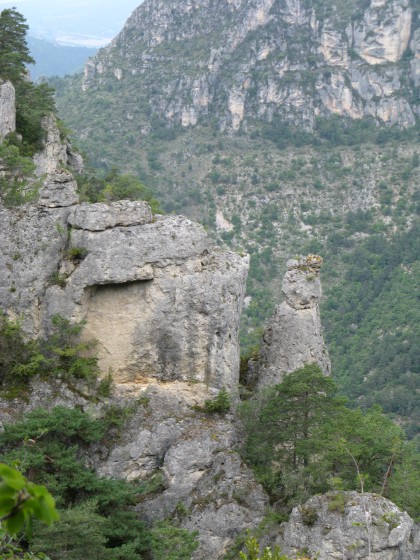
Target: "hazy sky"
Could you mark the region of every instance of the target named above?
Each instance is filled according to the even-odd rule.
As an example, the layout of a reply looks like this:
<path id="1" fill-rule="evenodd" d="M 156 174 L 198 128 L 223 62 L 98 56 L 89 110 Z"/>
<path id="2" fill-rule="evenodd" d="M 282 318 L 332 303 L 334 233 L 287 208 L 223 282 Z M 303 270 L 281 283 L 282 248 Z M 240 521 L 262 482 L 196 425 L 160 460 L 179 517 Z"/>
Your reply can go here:
<path id="1" fill-rule="evenodd" d="M 144 0 L 16 0 L 12 1 L 0 0 L 0 10 L 14 7 L 25 16 L 30 27 L 31 34 L 66 44 L 90 46 L 102 46 L 110 41 L 122 28 L 125 22 L 132 12 Z"/>

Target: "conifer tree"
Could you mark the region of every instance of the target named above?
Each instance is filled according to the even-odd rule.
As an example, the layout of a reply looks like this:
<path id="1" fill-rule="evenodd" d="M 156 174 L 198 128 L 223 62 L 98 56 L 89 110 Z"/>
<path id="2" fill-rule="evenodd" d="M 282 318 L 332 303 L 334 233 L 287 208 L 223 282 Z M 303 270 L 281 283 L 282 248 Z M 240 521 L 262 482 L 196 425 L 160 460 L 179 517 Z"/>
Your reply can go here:
<path id="1" fill-rule="evenodd" d="M 3 10 L 0 14 L 0 77 L 4 79 L 12 81 L 14 83 L 21 81 L 26 73 L 25 64 L 34 63 L 34 60 L 30 55 L 26 40 L 26 34 L 29 28 L 23 15 L 18 12 L 15 8 Z"/>

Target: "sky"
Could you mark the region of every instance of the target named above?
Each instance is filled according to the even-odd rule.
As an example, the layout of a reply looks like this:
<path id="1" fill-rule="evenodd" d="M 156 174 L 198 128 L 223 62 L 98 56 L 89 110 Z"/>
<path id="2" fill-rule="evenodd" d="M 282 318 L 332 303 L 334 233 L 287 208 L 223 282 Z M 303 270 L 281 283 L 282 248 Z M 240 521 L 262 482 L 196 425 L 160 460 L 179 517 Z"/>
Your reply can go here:
<path id="1" fill-rule="evenodd" d="M 14 7 L 25 17 L 30 28 L 29 34 L 57 42 L 61 44 L 94 47 L 104 46 L 121 30 L 125 22 L 137 6 L 141 4 L 143 0 L 16 0 L 12 1 L 0 0 L 0 10 Z"/>

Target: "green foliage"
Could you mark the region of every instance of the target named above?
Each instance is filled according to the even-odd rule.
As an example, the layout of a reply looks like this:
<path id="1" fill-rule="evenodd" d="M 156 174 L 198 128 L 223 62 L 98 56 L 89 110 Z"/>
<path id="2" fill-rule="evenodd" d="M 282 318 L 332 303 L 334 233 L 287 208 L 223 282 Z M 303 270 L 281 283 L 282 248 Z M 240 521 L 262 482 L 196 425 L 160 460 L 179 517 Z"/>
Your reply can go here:
<path id="1" fill-rule="evenodd" d="M 154 197 L 151 192 L 138 178 L 133 175 L 127 174 L 120 174 L 116 168 L 112 168 L 103 178 L 94 173 L 79 178 L 78 183 L 82 196 L 91 202 L 126 200 L 145 200 L 150 206 L 154 213 L 162 212 L 159 203 Z"/>
<path id="2" fill-rule="evenodd" d="M 142 482 L 139 487 L 138 492 L 139 496 L 149 496 L 152 494 L 156 494 L 162 492 L 165 488 L 165 480 L 162 472 L 158 470 L 150 476 L 147 480 Z"/>
<path id="3" fill-rule="evenodd" d="M 49 338 L 36 341 L 24 342 L 19 322 L 9 320 L 5 315 L 0 315 L 0 364 L 1 368 L 0 383 L 6 389 L 11 387 L 24 385 L 37 374 L 45 378 L 59 378 L 67 382 L 82 379 L 89 383 L 95 382 L 98 376 L 97 358 L 90 355 L 95 343 L 91 341 L 81 341 L 80 337 L 84 324 L 80 323 L 73 324 L 58 315 L 53 318 L 53 329 Z"/>
<path id="4" fill-rule="evenodd" d="M 94 558 L 98 560 L 111 560 L 110 550 L 106 546 L 107 539 L 104 530 L 108 520 L 96 512 L 97 504 L 93 501 L 88 501 L 60 511 L 60 522 L 48 527 L 37 527 L 35 536 L 31 542 L 31 548 L 33 552 L 45 552 L 52 559 L 80 560 L 80 558 Z"/>
<path id="5" fill-rule="evenodd" d="M 408 511 L 412 518 L 419 522 L 420 520 L 420 512 L 418 496 L 420 495 L 420 455 L 414 444 L 410 443 L 405 448 L 402 458 L 398 461 L 396 465 L 392 465 L 391 475 L 388 479 L 387 494 L 390 500 Z"/>
<path id="6" fill-rule="evenodd" d="M 0 558 L 3 560 L 9 559 L 10 560 L 51 560 L 42 552 L 36 554 L 30 551 L 22 549 L 21 538 L 19 537 L 15 538 L 4 530 L 0 525 Z"/>
<path id="7" fill-rule="evenodd" d="M 361 243 L 352 251 L 345 254 L 335 266 L 346 266 L 346 274 L 337 284 L 328 290 L 326 300 L 322 307 L 323 322 L 333 366 L 338 384 L 352 402 L 365 407 L 378 403 L 389 413 L 412 419 L 406 430 L 412 438 L 418 430 L 419 395 L 416 391 L 416 379 L 419 373 L 420 316 L 418 302 L 420 295 L 417 279 L 420 274 L 420 265 L 418 261 L 420 232 L 419 225 L 415 223 L 411 229 L 388 239 L 381 235 L 374 235 Z"/>
<path id="8" fill-rule="evenodd" d="M 239 552 L 239 560 L 289 560 L 287 556 L 281 554 L 280 548 L 276 547 L 272 549 L 266 546 L 261 553 L 260 546 L 256 538 L 250 537 L 245 541 L 246 551 Z"/>
<path id="9" fill-rule="evenodd" d="M 27 535 L 31 535 L 32 521 L 36 519 L 48 525 L 50 525 L 59 518 L 56 511 L 54 499 L 44 486 L 37 485 L 30 482 L 18 471 L 4 464 L 0 464 L 0 522 L 11 535 L 16 535 L 25 527 Z"/>
<path id="10" fill-rule="evenodd" d="M 55 271 L 50 275 L 49 280 L 51 284 L 56 285 L 62 288 L 66 287 L 67 276 L 64 274 L 59 272 L 59 271 Z"/>
<path id="11" fill-rule="evenodd" d="M 84 259 L 87 256 L 88 252 L 86 248 L 84 247 L 70 247 L 66 252 L 65 257 L 69 260 L 74 261 L 72 262 L 78 263 Z"/>
<path id="12" fill-rule="evenodd" d="M 0 177 L 0 195 L 2 202 L 6 207 L 10 207 L 20 205 L 33 199 L 37 189 L 34 186 L 28 187 L 27 182 L 27 178 L 33 174 L 35 168 L 32 160 L 28 157 L 22 156 L 18 147 L 13 145 L 6 140 L 0 146 L 0 159 L 1 165 L 5 172 L 5 176 Z"/>
<path id="13" fill-rule="evenodd" d="M 27 363 L 33 352 L 33 345 L 25 343 L 19 322 L 9 320 L 4 314 L 0 313 L 0 380 L 2 384 L 6 383 L 13 380 L 15 369 L 22 363 Z"/>
<path id="14" fill-rule="evenodd" d="M 408 510 L 413 517 L 419 514 L 407 488 L 411 483 L 413 491 L 417 484 L 414 480 L 419 458 L 405 439 L 402 429 L 383 414 L 379 406 L 364 411 L 348 409 L 345 400 L 337 395 L 337 388 L 331 378 L 325 377 L 317 366 L 312 363 L 286 376 L 282 383 L 261 393 L 256 399 L 243 403 L 240 410 L 246 431 L 245 443 L 241 453 L 253 467 L 257 477 L 271 495 L 287 508 L 305 500 L 315 493 L 326 492 L 330 485 L 348 490 L 359 489 L 362 476 L 364 490 L 391 496 L 400 507 Z"/>
<path id="15" fill-rule="evenodd" d="M 345 509 L 345 497 L 343 493 L 337 492 L 330 497 L 328 503 L 328 510 L 331 511 L 336 511 L 340 513 L 344 513 Z"/>
<path id="16" fill-rule="evenodd" d="M 35 550 L 47 550 L 53 560 L 60 558 L 60 542 L 76 559 L 84 545 L 88 551 L 93 547 L 104 557 L 103 547 L 113 550 L 130 544 L 132 551 L 126 558 L 132 560 L 138 558 L 138 554 L 147 547 L 148 539 L 146 531 L 134 512 L 129 511 L 129 506 L 136 502 L 136 488 L 124 482 L 100 478 L 82 462 L 85 451 L 91 443 L 101 442 L 108 432 L 109 422 L 102 419 L 95 420 L 78 410 L 58 407 L 49 412 L 40 408 L 28 414 L 25 420 L 12 425 L 6 425 L 4 433 L 0 437 L 0 445 L 3 457 L 7 462 L 19 464 L 21 470 L 29 477 L 48 485 L 55 497 L 61 513 L 61 520 L 50 530 L 37 529 L 34 542 Z M 77 527 L 83 519 L 84 531 L 78 531 Z M 78 538 L 71 539 L 72 532 L 78 534 Z M 96 542 L 89 544 L 89 539 L 94 537 Z"/>
<path id="17" fill-rule="evenodd" d="M 228 391 L 223 387 L 219 392 L 216 398 L 212 399 L 205 400 L 204 406 L 194 406 L 193 408 L 198 411 L 208 413 L 210 414 L 215 413 L 219 413 L 223 414 L 229 412 L 231 406 L 230 397 Z"/>
<path id="18" fill-rule="evenodd" d="M 0 14 L 0 77 L 13 83 L 23 80 L 26 73 L 26 64 L 35 62 L 30 55 L 26 42 L 26 34 L 29 28 L 25 21 L 25 19 L 15 8 L 3 10 Z"/>
<path id="19" fill-rule="evenodd" d="M 36 85 L 28 81 L 24 81 L 16 83 L 16 132 L 22 135 L 22 143 L 19 147 L 22 154 L 31 156 L 42 147 L 41 142 L 43 138 L 44 132 L 41 126 L 41 122 L 42 118 L 51 113 L 55 113 L 54 90 L 46 84 Z"/>
<path id="20" fill-rule="evenodd" d="M 300 507 L 301 514 L 302 518 L 304 524 L 308 526 L 313 526 L 318 518 L 318 514 L 315 508 L 312 507 L 307 505 L 305 505 Z"/>
<path id="21" fill-rule="evenodd" d="M 190 532 L 184 529 L 178 528 L 171 525 L 168 522 L 164 521 L 155 525 L 151 532 L 151 547 L 154 560 L 190 560 L 193 553 L 197 548 L 199 544 L 196 538 L 197 532 Z"/>

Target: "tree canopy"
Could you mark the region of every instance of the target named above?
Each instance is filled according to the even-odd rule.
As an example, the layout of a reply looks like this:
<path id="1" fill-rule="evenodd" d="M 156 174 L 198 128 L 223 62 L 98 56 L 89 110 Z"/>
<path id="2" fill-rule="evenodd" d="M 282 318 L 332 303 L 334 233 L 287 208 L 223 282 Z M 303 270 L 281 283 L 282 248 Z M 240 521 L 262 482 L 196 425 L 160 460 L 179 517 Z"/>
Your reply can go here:
<path id="1" fill-rule="evenodd" d="M 26 64 L 35 63 L 34 59 L 30 55 L 26 40 L 26 35 L 29 28 L 24 17 L 14 8 L 10 9 L 4 9 L 0 14 L 0 77 L 13 83 L 23 80 L 27 73 L 26 68 Z"/>
<path id="2" fill-rule="evenodd" d="M 390 498 L 415 517 L 419 515 L 412 497 L 416 487 L 415 476 L 419 459 L 412 444 L 407 442 L 402 428 L 387 417 L 377 405 L 365 411 L 347 408 L 345 398 L 341 397 L 333 380 L 325 376 L 316 364 L 309 364 L 286 376 L 282 383 L 266 390 L 254 399 L 245 402 L 240 409 L 246 432 L 242 454 L 253 468 L 258 478 L 274 499 L 288 508 L 304 501 L 316 493 L 322 493 L 331 488 L 349 490 L 360 489 L 360 476 L 363 476 L 363 490 L 379 493 Z"/>

